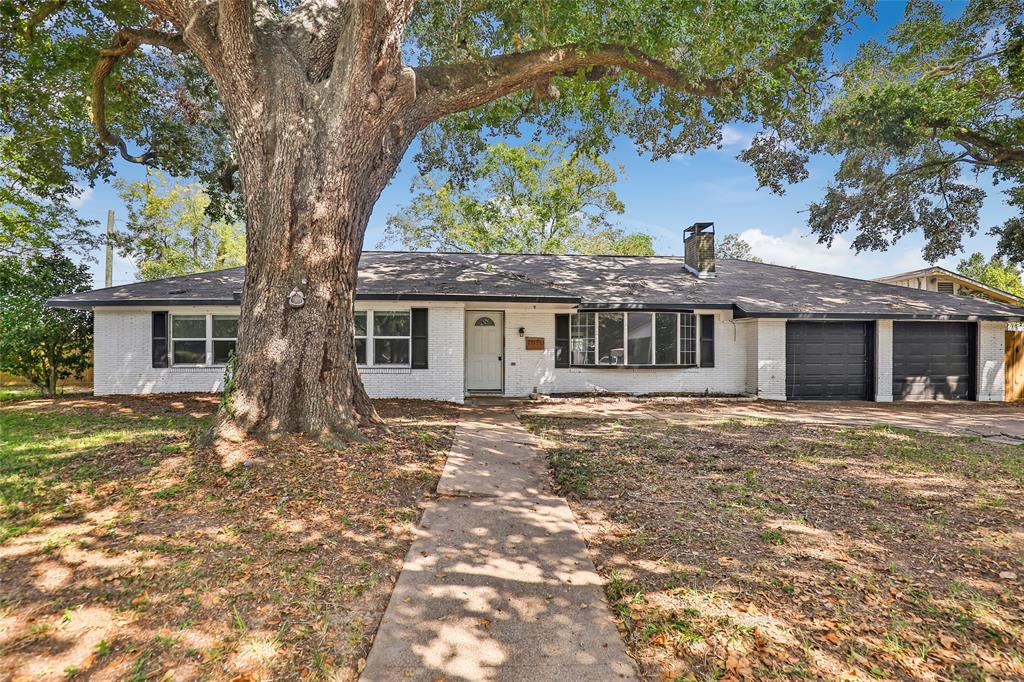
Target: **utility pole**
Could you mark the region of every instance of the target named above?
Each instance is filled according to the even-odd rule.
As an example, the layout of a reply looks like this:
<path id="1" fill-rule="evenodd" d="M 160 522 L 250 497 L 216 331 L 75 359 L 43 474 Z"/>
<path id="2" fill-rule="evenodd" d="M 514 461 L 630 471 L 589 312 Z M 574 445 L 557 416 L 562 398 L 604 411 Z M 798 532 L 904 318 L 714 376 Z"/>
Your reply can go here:
<path id="1" fill-rule="evenodd" d="M 108 210 L 107 217 L 106 261 L 105 262 L 105 286 L 110 288 L 113 284 L 113 247 L 114 225 L 114 210 Z"/>

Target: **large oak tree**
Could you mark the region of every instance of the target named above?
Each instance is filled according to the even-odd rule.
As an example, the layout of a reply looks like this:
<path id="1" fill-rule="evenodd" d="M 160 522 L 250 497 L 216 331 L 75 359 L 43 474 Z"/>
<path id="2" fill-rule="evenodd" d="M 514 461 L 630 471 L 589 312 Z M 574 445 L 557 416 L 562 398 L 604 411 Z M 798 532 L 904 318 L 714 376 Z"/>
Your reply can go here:
<path id="1" fill-rule="evenodd" d="M 24 144 L 20 152 L 37 168 L 60 168 L 70 179 L 111 175 L 115 156 L 239 188 L 247 227 L 247 260 L 233 409 L 220 420 L 222 433 L 267 434 L 298 430 L 325 437 L 349 432 L 359 420 L 376 419 L 356 371 L 352 341 L 354 291 L 364 232 L 375 202 L 417 135 L 426 130 L 418 160 L 422 169 L 447 165 L 456 174 L 462 159 L 484 148 L 484 133 L 504 135 L 526 127 L 600 154 L 623 134 L 656 159 L 717 143 L 723 123 L 741 118 L 773 131 L 810 108 L 818 96 L 824 46 L 837 38 L 850 16 L 864 8 L 831 0 L 723 0 L 719 1 L 453 0 L 248 0 L 4 0 L 1 104 L 3 131 Z M 304 295 L 303 307 L 290 307 L 287 298 L 296 289 Z"/>

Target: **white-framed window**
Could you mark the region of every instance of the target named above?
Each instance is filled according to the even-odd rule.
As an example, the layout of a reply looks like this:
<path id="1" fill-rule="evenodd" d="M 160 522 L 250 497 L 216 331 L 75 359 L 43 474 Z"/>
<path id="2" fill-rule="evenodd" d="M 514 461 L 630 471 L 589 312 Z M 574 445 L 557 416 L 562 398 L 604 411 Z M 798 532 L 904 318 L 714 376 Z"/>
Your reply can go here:
<path id="1" fill-rule="evenodd" d="M 358 365 L 367 365 L 367 353 L 368 343 L 367 334 L 369 313 L 366 311 L 355 311 L 355 318 L 354 332 L 356 360 Z"/>
<path id="2" fill-rule="evenodd" d="M 570 364 L 574 366 L 624 366 L 645 367 L 672 366 L 693 367 L 698 365 L 698 344 L 696 314 L 689 312 L 641 312 L 604 311 L 575 313 L 570 316 L 569 332 Z"/>
<path id="3" fill-rule="evenodd" d="M 226 364 L 231 353 L 236 346 L 239 315 L 219 314 L 171 314 L 170 357 L 172 366 L 217 366 Z"/>
<path id="4" fill-rule="evenodd" d="M 411 310 L 394 311 L 376 310 L 367 310 L 355 312 L 355 348 L 357 364 L 365 366 L 391 366 L 408 367 L 411 363 Z"/>

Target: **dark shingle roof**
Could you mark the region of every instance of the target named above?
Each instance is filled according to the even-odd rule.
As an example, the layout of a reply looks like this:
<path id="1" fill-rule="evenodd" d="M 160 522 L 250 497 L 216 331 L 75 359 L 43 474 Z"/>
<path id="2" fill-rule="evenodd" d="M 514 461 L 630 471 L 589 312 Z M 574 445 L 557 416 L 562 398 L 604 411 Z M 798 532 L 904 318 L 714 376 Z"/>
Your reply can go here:
<path id="1" fill-rule="evenodd" d="M 402 299 L 507 300 L 573 303 L 585 308 L 617 307 L 654 308 L 734 308 L 737 317 L 866 317 L 970 319 L 1024 318 L 1024 309 L 994 302 L 742 260 L 718 259 L 716 278 L 702 279 L 685 270 L 683 257 L 632 257 L 390 252 L 365 252 L 361 260 L 357 293 L 359 299 Z M 50 299 L 53 305 L 67 307 L 98 307 L 124 305 L 208 305 L 237 303 L 244 278 L 244 267 L 96 290 Z"/>

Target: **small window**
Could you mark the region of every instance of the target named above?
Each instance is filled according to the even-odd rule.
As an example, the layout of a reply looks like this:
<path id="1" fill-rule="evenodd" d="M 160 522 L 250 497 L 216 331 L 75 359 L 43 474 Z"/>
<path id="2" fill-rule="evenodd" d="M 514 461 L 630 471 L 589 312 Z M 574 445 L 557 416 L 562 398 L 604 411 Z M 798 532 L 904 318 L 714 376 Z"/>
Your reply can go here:
<path id="1" fill-rule="evenodd" d="M 212 315 L 212 332 L 213 364 L 226 364 L 229 360 L 231 354 L 235 352 L 239 317 L 235 315 Z"/>
<path id="2" fill-rule="evenodd" d="M 939 293 L 952 294 L 954 293 L 954 283 L 947 281 L 939 281 L 937 284 L 937 290 Z"/>
<path id="3" fill-rule="evenodd" d="M 697 330 L 696 315 L 693 313 L 680 313 L 680 364 L 684 366 L 692 367 L 697 365 Z"/>
<path id="4" fill-rule="evenodd" d="M 655 364 L 662 365 L 672 365 L 679 364 L 678 351 L 679 344 L 678 339 L 677 323 L 678 313 L 655 313 Z"/>
<path id="5" fill-rule="evenodd" d="M 367 311 L 356 311 L 354 318 L 354 341 L 357 364 L 365 365 L 367 361 Z"/>
<path id="6" fill-rule="evenodd" d="M 494 322 L 491 318 L 487 317 L 480 317 L 475 321 L 474 326 L 481 327 L 491 327 L 496 326 Z"/>
<path id="7" fill-rule="evenodd" d="M 601 313 L 598 317 L 598 327 L 597 331 L 598 341 L 598 365 L 621 365 L 625 363 L 624 333 L 624 321 L 625 317 L 623 313 Z"/>
<path id="8" fill-rule="evenodd" d="M 411 353 L 411 311 L 372 311 L 372 335 L 373 361 L 373 365 L 409 365 Z"/>
<path id="9" fill-rule="evenodd" d="M 172 319 L 172 357 L 174 365 L 205 365 L 207 360 L 207 334 L 206 330 L 207 320 L 207 315 L 174 315 Z"/>
<path id="10" fill-rule="evenodd" d="M 653 313 L 634 313 L 630 312 L 627 316 L 628 329 L 627 334 L 627 364 L 636 365 L 652 365 L 653 335 Z"/>
<path id="11" fill-rule="evenodd" d="M 595 313 L 589 312 L 570 315 L 570 359 L 572 365 L 595 365 L 596 341 Z"/>

